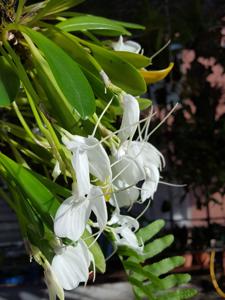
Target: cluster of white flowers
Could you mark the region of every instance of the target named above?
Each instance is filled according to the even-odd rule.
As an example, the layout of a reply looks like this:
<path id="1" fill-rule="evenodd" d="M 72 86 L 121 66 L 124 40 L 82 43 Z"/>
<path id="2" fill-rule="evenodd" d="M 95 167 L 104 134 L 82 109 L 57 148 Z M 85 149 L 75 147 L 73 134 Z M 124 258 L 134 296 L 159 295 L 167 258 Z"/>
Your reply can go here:
<path id="1" fill-rule="evenodd" d="M 159 183 L 160 171 L 164 164 L 163 156 L 155 147 L 148 142 L 148 130 L 150 117 L 146 119 L 144 127 L 145 135 L 143 139 L 140 127 L 140 114 L 139 103 L 135 97 L 122 91 L 120 97 L 123 112 L 121 128 L 116 132 L 119 145 L 112 144 L 107 150 L 102 146 L 107 137 L 99 141 L 94 135 L 86 137 L 71 134 L 65 131 L 62 141 L 71 154 L 71 161 L 76 177 L 73 187 L 72 195 L 61 204 L 55 216 L 54 223 L 54 232 L 61 242 L 55 248 L 55 254 L 47 273 L 46 280 L 49 287 L 49 273 L 54 284 L 68 290 L 76 288 L 80 282 L 86 283 L 89 277 L 90 264 L 95 269 L 94 259 L 88 247 L 82 237 L 86 228 L 90 231 L 91 225 L 98 229 L 97 237 L 106 229 L 112 233 L 115 246 L 126 245 L 139 252 L 143 251 L 143 247 L 134 232 L 140 227 L 137 220 L 120 212 L 120 207 L 130 207 L 137 201 L 142 203 L 147 199 L 152 199 Z M 70 245 L 63 245 L 62 238 L 66 238 L 72 241 Z M 139 128 L 139 138 L 134 141 L 134 135 Z M 90 221 L 91 214 L 95 215 L 95 222 Z M 130 48 L 138 45 L 129 44 Z M 58 288 L 54 290 L 62 291 Z M 122 42 L 120 38 L 120 47 Z"/>

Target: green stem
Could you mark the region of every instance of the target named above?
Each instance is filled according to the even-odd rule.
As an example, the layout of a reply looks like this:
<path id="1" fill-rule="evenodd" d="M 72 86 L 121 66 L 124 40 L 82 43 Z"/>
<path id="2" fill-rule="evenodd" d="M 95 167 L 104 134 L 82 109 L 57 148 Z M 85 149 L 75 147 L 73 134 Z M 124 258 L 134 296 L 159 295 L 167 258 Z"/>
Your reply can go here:
<path id="1" fill-rule="evenodd" d="M 30 129 L 27 123 L 23 117 L 23 116 L 20 111 L 15 101 L 14 102 L 13 100 L 12 105 L 16 114 L 24 129 L 30 138 L 35 141 L 35 142 L 39 144 L 40 143 L 36 138 L 33 133 Z"/>
<path id="2" fill-rule="evenodd" d="M 23 0 L 19 0 L 18 7 L 16 13 L 15 23 L 18 23 L 22 14 L 25 1 Z"/>

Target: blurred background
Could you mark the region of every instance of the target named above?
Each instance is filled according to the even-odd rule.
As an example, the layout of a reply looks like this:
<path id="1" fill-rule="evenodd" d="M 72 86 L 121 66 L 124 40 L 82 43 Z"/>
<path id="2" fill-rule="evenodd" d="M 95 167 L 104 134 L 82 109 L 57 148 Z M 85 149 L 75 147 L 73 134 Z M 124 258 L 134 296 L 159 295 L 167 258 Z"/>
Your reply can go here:
<path id="1" fill-rule="evenodd" d="M 162 1 L 158 0 L 88 0 L 77 7 L 76 11 L 93 14 L 119 20 L 139 23 L 146 27 L 145 31 L 133 31 L 132 39 L 140 43 L 146 56 L 151 56 L 170 40 L 169 46 L 153 59 L 152 69 L 159 69 L 167 67 L 171 61 L 176 63 L 170 75 L 164 80 L 148 87 L 148 96 L 153 102 L 156 114 L 151 125 L 151 130 L 163 119 L 178 102 L 177 109 L 150 138 L 150 142 L 162 152 L 166 160 L 166 168 L 162 175 L 161 184 L 150 207 L 143 215 L 141 221 L 144 226 L 154 219 L 163 218 L 166 222 L 166 231 L 175 234 L 175 243 L 164 255 L 177 254 L 185 255 L 186 261 L 183 270 L 193 274 L 193 281 L 202 293 L 194 299 L 203 299 L 203 293 L 207 294 L 208 299 L 219 299 L 213 291 L 209 277 L 209 258 L 211 249 L 216 248 L 216 267 L 221 286 L 225 285 L 224 275 L 225 269 L 225 203 L 225 69 L 225 2 L 221 0 L 166 0 Z M 0 299 L 47 299 L 47 295 L 42 293 L 34 286 L 42 284 L 41 271 L 36 264 L 30 263 L 21 240 L 16 218 L 7 206 L 0 200 Z M 111 258 L 106 276 L 97 276 L 97 283 L 117 282 L 126 281 L 125 277 L 116 258 Z M 68 295 L 68 299 L 105 299 L 101 297 L 102 292 L 95 298 L 94 291 L 90 288 L 91 294 L 83 294 L 82 289 L 75 294 Z M 131 299 L 131 292 L 128 286 L 121 287 L 120 299 Z M 136 206 L 131 210 L 134 216 L 140 213 L 140 207 Z M 14 286 L 13 290 L 9 296 L 6 291 L 8 286 Z M 18 286 L 24 288 L 22 295 L 20 289 L 16 290 Z M 26 286 L 30 286 L 28 291 L 35 289 L 27 294 Z M 104 252 L 110 251 L 107 247 Z M 109 292 L 111 286 L 107 286 Z"/>

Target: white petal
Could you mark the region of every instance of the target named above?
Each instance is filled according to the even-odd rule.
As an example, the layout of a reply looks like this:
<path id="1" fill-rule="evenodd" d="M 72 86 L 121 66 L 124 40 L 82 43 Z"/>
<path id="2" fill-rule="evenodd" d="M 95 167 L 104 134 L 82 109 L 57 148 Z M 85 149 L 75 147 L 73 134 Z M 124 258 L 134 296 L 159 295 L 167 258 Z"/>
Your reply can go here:
<path id="1" fill-rule="evenodd" d="M 95 176 L 100 180 L 104 182 L 107 179 L 111 179 L 112 175 L 111 171 L 110 162 L 109 158 L 104 148 L 103 147 L 96 138 L 90 136 L 86 139 L 86 143 L 89 147 L 87 153 L 89 164 L 90 169 L 90 173 Z"/>
<path id="2" fill-rule="evenodd" d="M 141 169 L 134 159 L 130 157 L 124 155 L 121 159 L 117 161 L 113 158 L 112 159 L 112 163 L 114 163 L 113 167 L 112 165 L 113 178 L 118 178 L 115 180 L 119 180 L 124 181 L 124 182 L 127 186 L 136 185 L 139 181 L 144 179 L 145 177 L 145 173 L 144 175 L 143 169 Z"/>
<path id="3" fill-rule="evenodd" d="M 77 186 L 78 192 L 80 197 L 84 197 L 84 196 L 89 194 L 90 190 L 90 185 L 89 166 L 87 152 L 87 151 L 77 148 L 76 152 L 74 152 L 72 160 L 72 164 L 75 170 L 76 174 L 77 182 Z"/>
<path id="4" fill-rule="evenodd" d="M 57 211 L 54 222 L 54 231 L 57 236 L 62 237 L 66 237 L 76 241 L 81 237 L 85 229 L 86 224 L 88 219 L 90 215 L 89 200 L 87 199 L 78 202 L 74 201 L 74 196 L 72 196 L 64 201 L 61 205 Z"/>
<path id="5" fill-rule="evenodd" d="M 80 282 L 85 282 L 88 280 L 89 272 L 88 268 L 90 264 L 90 259 L 86 260 L 87 256 L 84 252 L 85 250 L 83 244 L 82 246 L 79 241 L 76 247 L 68 246 L 63 249 L 61 253 L 55 255 L 52 261 L 52 268 L 59 282 L 60 282 L 64 289 L 69 290 L 76 288 Z"/>
<path id="6" fill-rule="evenodd" d="M 78 149 L 76 148 L 85 148 L 85 137 L 80 136 L 76 135 L 72 135 L 71 134 L 70 139 L 65 136 L 62 137 L 62 141 L 65 145 L 70 151 L 74 152 Z"/>
<path id="7" fill-rule="evenodd" d="M 138 102 L 134 96 L 127 94 L 124 93 L 122 97 L 123 113 L 122 121 L 119 134 L 119 138 L 123 141 L 128 140 L 126 139 L 130 137 L 132 138 L 137 128 L 140 116 L 140 110 Z"/>
<path id="8" fill-rule="evenodd" d="M 131 40 L 129 40 L 125 42 L 123 42 L 123 38 L 124 37 L 120 36 L 118 42 L 112 42 L 112 48 L 116 51 L 126 51 L 135 53 L 139 53 L 141 49 L 141 48 L 140 44 Z"/>
<path id="9" fill-rule="evenodd" d="M 139 191 L 134 187 L 127 188 L 127 186 L 129 186 L 126 182 L 121 180 L 118 180 L 114 183 L 118 190 L 116 191 L 115 196 L 119 207 L 131 206 L 134 202 L 136 202 L 139 196 Z"/>
<path id="10" fill-rule="evenodd" d="M 163 156 L 162 155 L 154 146 L 147 142 L 144 142 L 132 141 L 129 145 L 128 151 L 127 152 L 129 156 L 134 157 L 138 164 L 139 165 L 143 167 L 141 168 L 148 167 L 149 167 L 149 164 L 154 164 L 157 168 L 161 169 L 162 165 Z"/>
<path id="11" fill-rule="evenodd" d="M 107 221 L 108 217 L 105 199 L 101 189 L 99 187 L 93 186 L 90 193 L 90 202 L 91 208 L 94 213 L 96 216 L 98 225 L 99 225 L 100 230 L 102 230 L 105 228 Z"/>
<path id="12" fill-rule="evenodd" d="M 153 196 L 157 188 L 160 176 L 158 169 L 155 165 L 151 164 L 149 164 L 150 168 L 145 168 L 146 174 L 146 179 L 142 186 L 141 193 L 141 199 L 143 203 L 146 199 L 153 198 Z"/>
<path id="13" fill-rule="evenodd" d="M 134 249 L 139 248 L 138 241 L 136 236 L 134 232 L 132 231 L 127 227 L 124 227 L 117 231 L 122 237 L 119 241 L 118 243 L 121 245 L 126 245 Z"/>

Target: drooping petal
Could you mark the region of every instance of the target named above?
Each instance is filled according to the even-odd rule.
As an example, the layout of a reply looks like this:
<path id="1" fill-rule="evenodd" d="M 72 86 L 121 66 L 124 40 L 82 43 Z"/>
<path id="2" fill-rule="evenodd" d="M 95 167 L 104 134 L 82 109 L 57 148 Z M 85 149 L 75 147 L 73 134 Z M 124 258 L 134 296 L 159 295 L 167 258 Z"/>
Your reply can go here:
<path id="1" fill-rule="evenodd" d="M 78 193 L 80 197 L 83 197 L 89 194 L 90 190 L 90 184 L 89 165 L 88 160 L 87 151 L 77 148 L 77 149 L 73 154 L 72 160 L 72 164 L 75 170 L 76 174 L 77 181 L 77 185 Z"/>
<path id="2" fill-rule="evenodd" d="M 143 170 L 142 170 L 133 158 L 126 156 L 125 156 L 117 160 L 114 158 L 112 158 L 112 162 L 113 164 L 112 168 L 113 176 L 113 181 L 120 180 L 125 182 L 126 186 L 129 186 L 136 185 L 139 181 L 144 179 L 145 177 Z"/>
<path id="3" fill-rule="evenodd" d="M 99 187 L 93 186 L 92 187 L 89 198 L 90 200 L 90 205 L 92 210 L 96 216 L 98 225 L 99 225 L 100 230 L 102 230 L 105 228 L 107 221 L 108 217 L 105 199 L 101 189 Z"/>
<path id="4" fill-rule="evenodd" d="M 135 97 L 129 94 L 124 93 L 122 96 L 123 115 L 120 130 L 121 130 L 118 135 L 122 142 L 128 139 L 129 137 L 132 138 L 137 128 L 140 116 L 140 110 L 138 102 Z"/>
<path id="5" fill-rule="evenodd" d="M 114 184 L 117 189 L 117 191 L 115 191 L 115 196 L 117 203 L 119 207 L 124 207 L 133 205 L 137 200 L 139 196 L 139 191 L 134 187 L 128 187 L 131 185 L 128 185 L 125 181 L 121 180 L 118 180 L 114 182 Z M 113 203 L 112 204 L 113 206 Z"/>
<path id="6" fill-rule="evenodd" d="M 57 252 L 52 261 L 52 269 L 56 276 L 58 280 L 64 289 L 69 290 L 76 288 L 80 282 L 87 282 L 89 275 L 89 269 L 90 261 L 89 257 L 86 252 L 89 250 L 85 247 L 79 240 L 76 246 L 65 246 L 64 248 Z"/>
<path id="7" fill-rule="evenodd" d="M 90 136 L 86 139 L 86 143 L 89 147 L 87 151 L 87 154 L 89 163 L 90 173 L 96 177 L 103 182 L 108 179 L 111 180 L 112 175 L 109 158 L 104 148 L 103 147 L 96 138 Z"/>
<path id="8" fill-rule="evenodd" d="M 121 227 L 120 229 L 116 228 L 117 238 L 116 243 L 119 245 L 124 245 L 132 248 L 136 250 L 141 250 L 141 248 L 139 245 L 137 238 L 135 234 L 130 228 L 126 227 Z"/>
<path id="9" fill-rule="evenodd" d="M 132 157 L 134 157 L 137 162 L 137 164 L 143 168 L 145 167 L 149 167 L 149 164 L 155 164 L 157 168 L 161 169 L 162 165 L 162 162 L 164 162 L 164 159 L 162 155 L 154 146 L 147 142 L 143 142 L 133 141 L 129 144 L 129 147 L 127 151 L 127 154 Z"/>
<path id="10" fill-rule="evenodd" d="M 57 211 L 54 221 L 54 231 L 57 236 L 70 238 L 72 240 L 77 241 L 82 235 L 85 229 L 90 213 L 89 201 L 85 198 L 79 201 L 75 201 L 74 196 L 71 196 L 63 202 Z"/>
<path id="11" fill-rule="evenodd" d="M 137 220 L 129 216 L 123 215 L 122 215 L 117 211 L 119 210 L 115 210 L 112 216 L 112 217 L 108 223 L 109 227 L 111 225 L 118 225 L 118 227 L 113 227 L 111 228 L 112 232 L 114 235 L 116 244 L 121 246 L 124 245 L 130 247 L 139 252 L 143 251 L 143 247 L 139 245 L 137 238 L 134 232 L 139 228 L 139 224 Z"/>
<path id="12" fill-rule="evenodd" d="M 145 168 L 146 172 L 146 179 L 142 186 L 141 193 L 141 199 L 143 203 L 146 199 L 147 199 L 151 198 L 152 200 L 154 193 L 155 193 L 157 189 L 160 176 L 158 168 L 154 165 L 153 164 L 149 165 L 149 168 Z"/>

